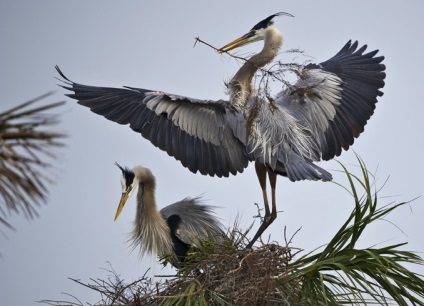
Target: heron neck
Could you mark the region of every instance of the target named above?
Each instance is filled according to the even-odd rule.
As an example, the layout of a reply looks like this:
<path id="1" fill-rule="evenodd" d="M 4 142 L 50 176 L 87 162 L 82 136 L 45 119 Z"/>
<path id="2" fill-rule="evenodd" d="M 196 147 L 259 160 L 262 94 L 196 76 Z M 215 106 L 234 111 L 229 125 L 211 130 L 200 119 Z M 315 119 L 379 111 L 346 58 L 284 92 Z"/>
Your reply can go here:
<path id="1" fill-rule="evenodd" d="M 144 183 L 139 183 L 139 187 L 137 197 L 139 199 L 136 216 L 134 223 L 133 237 L 134 245 L 139 245 L 142 252 L 146 251 L 149 253 L 155 253 L 161 255 L 167 253 L 172 252 L 172 241 L 170 235 L 170 230 L 165 220 L 157 209 L 155 194 L 155 181 Z"/>
<path id="2" fill-rule="evenodd" d="M 231 99 L 234 102 L 236 106 L 244 106 L 247 100 L 252 93 L 253 90 L 252 85 L 252 80 L 257 70 L 261 68 L 273 60 L 278 53 L 283 41 L 282 35 L 276 27 L 270 27 L 265 34 L 263 49 L 258 53 L 254 55 L 248 60 L 245 62 L 232 79 L 229 84 L 230 89 Z"/>
<path id="3" fill-rule="evenodd" d="M 157 211 L 157 207 L 155 195 L 155 182 L 150 182 L 146 183 L 144 182 L 139 184 L 137 198 L 142 200 L 138 204 L 137 214 L 137 218 L 145 219 L 148 218 L 150 219 L 151 217 L 156 218 L 161 217 L 159 212 Z"/>

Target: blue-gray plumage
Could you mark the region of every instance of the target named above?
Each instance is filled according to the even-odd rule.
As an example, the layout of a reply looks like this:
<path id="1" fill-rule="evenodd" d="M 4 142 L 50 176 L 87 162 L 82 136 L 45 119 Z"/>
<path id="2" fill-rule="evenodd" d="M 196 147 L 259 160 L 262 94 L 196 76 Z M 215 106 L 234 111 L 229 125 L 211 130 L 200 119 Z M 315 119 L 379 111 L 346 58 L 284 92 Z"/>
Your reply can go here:
<path id="1" fill-rule="evenodd" d="M 367 121 L 373 113 L 385 79 L 383 56 L 376 56 L 377 50 L 365 54 L 366 46 L 358 47 L 358 42 L 349 42 L 334 56 L 325 62 L 305 66 L 299 73 L 299 80 L 276 95 L 272 103 L 264 93 L 255 91 L 252 85 L 252 79 L 257 70 L 273 60 L 278 53 L 283 41 L 281 33 L 273 24 L 273 18 L 288 13 L 277 13 L 256 24 L 248 33 L 221 48 L 219 52 L 225 52 L 259 40 L 264 40 L 264 48 L 245 62 L 228 84 L 229 101 L 220 100 L 216 101 L 194 99 L 164 92 L 137 88 L 109 88 L 82 85 L 71 81 L 56 67 L 66 83 L 63 87 L 75 93 L 67 95 L 77 100 L 79 104 L 89 107 L 94 112 L 120 124 L 126 125 L 178 160 L 191 171 L 213 176 L 224 177 L 242 172 L 250 161 L 254 161 L 263 194 L 265 205 L 265 220 L 248 246 L 252 246 L 254 242 L 276 217 L 275 183 L 277 174 L 287 176 L 291 181 L 308 180 L 332 180 L 331 174 L 313 162 L 323 160 L 329 160 L 341 154 L 342 149 L 347 150 L 364 129 Z M 267 172 L 271 182 L 272 200 L 272 213 L 269 208 L 266 190 L 266 178 Z"/>
<path id="2" fill-rule="evenodd" d="M 141 256 L 145 253 L 162 255 L 167 254 L 174 254 L 170 261 L 175 267 L 179 267 L 179 262 L 184 261 L 188 250 L 192 246 L 199 247 L 202 240 L 206 240 L 221 241 L 225 236 L 220 222 L 213 214 L 213 206 L 204 205 L 199 197 L 193 198 L 187 198 L 163 208 L 159 212 L 157 208 L 155 194 L 156 184 L 155 178 L 150 170 L 141 166 L 136 166 L 131 170 L 116 163 L 122 172 L 121 182 L 122 188 L 122 196 L 116 213 L 115 220 L 118 218 L 127 201 L 138 187 L 137 200 L 136 217 L 134 221 L 134 227 L 132 232 L 131 241 L 134 248 L 139 248 Z"/>

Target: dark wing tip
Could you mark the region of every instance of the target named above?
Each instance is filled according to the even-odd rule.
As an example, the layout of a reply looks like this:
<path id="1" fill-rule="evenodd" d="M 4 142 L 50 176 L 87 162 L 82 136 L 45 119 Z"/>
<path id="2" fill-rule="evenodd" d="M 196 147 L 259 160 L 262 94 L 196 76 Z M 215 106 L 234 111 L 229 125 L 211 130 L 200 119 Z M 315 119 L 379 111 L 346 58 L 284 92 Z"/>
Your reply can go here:
<path id="1" fill-rule="evenodd" d="M 61 82 L 63 83 L 61 84 L 56 84 L 59 86 L 67 90 L 72 91 L 75 84 L 74 82 L 67 78 L 64 74 L 60 69 L 58 65 L 54 65 L 56 70 L 59 74 L 62 79 L 55 77 L 55 78 Z M 70 94 L 66 94 L 67 97 L 73 98 Z M 62 85 L 62 84 L 66 84 L 66 85 Z M 69 86 L 66 86 L 67 84 Z"/>
<path id="2" fill-rule="evenodd" d="M 58 65 L 55 65 L 55 68 L 57 72 L 58 72 L 61 77 L 67 81 L 71 82 L 63 73 L 60 69 Z"/>

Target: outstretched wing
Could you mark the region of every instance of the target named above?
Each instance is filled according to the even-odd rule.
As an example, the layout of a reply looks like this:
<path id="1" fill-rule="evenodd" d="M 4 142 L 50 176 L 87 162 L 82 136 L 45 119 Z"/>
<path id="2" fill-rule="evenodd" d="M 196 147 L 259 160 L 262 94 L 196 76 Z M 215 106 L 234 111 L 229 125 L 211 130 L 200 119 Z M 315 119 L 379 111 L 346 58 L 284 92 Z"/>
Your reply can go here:
<path id="1" fill-rule="evenodd" d="M 296 118 L 307 128 L 311 130 L 321 152 L 321 159 L 328 160 L 340 155 L 343 147 L 345 151 L 363 131 L 367 121 L 373 113 L 377 102 L 377 97 L 384 94 L 379 90 L 384 87 L 385 67 L 382 63 L 384 56 L 375 57 L 378 50 L 363 54 L 367 47 L 366 44 L 357 50 L 358 43 L 349 41 L 335 56 L 328 60 L 319 64 L 309 64 L 301 72 L 298 81 L 277 96 L 277 103 Z"/>
<path id="2" fill-rule="evenodd" d="M 179 218 L 173 218 L 174 220 L 178 220 L 178 224 L 173 224 L 175 235 L 183 242 L 189 245 L 194 245 L 199 247 L 199 240 L 204 240 L 211 239 L 217 241 L 222 240 L 225 236 L 221 222 L 214 216 L 213 210 L 213 206 L 204 205 L 199 197 L 194 198 L 186 198 L 176 203 L 170 205 L 160 210 L 161 213 L 165 220 L 170 220 L 173 216 L 177 216 Z"/>
<path id="3" fill-rule="evenodd" d="M 82 85 L 71 81 L 55 66 L 66 84 L 62 87 L 75 93 L 66 95 L 77 100 L 79 104 L 88 107 L 95 113 L 101 115 L 110 120 L 123 125 L 129 124 L 131 129 L 139 133 L 153 144 L 178 160 L 191 171 L 195 173 L 198 171 L 205 175 L 223 177 L 228 177 L 230 173 L 234 175 L 244 170 L 248 164 L 248 159 L 245 153 L 245 146 L 235 137 L 231 128 L 227 122 L 225 114 L 232 111 L 224 100 L 212 101 L 194 99 L 162 92 L 136 88 L 113 88 Z"/>

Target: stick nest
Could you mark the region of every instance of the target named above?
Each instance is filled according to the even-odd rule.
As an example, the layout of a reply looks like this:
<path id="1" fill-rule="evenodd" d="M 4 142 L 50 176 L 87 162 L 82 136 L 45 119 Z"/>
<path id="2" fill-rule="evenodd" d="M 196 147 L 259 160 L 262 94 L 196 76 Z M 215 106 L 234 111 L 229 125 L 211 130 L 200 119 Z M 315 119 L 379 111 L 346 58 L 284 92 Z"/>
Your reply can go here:
<path id="1" fill-rule="evenodd" d="M 286 246 L 281 246 L 277 244 L 266 244 L 254 249 L 237 249 L 230 244 L 211 245 L 202 247 L 200 251 L 190 254 L 187 261 L 180 269 L 180 277 L 173 280 L 161 294 L 162 296 L 180 298 L 185 295 L 187 301 L 192 297 L 209 305 L 222 305 L 223 300 L 232 305 L 294 305 L 300 292 L 300 284 L 289 280 L 289 276 L 293 271 L 293 267 L 288 265 L 292 258 L 292 249 Z"/>
<path id="2" fill-rule="evenodd" d="M 91 283 L 87 284 L 75 279 L 71 280 L 100 293 L 102 300 L 92 305 L 125 305 L 129 306 L 184 305 L 296 305 L 299 297 L 301 288 L 299 280 L 291 278 L 294 267 L 288 264 L 292 258 L 294 249 L 276 244 L 262 244 L 259 248 L 249 249 L 239 248 L 232 240 L 217 244 L 208 241 L 203 243 L 201 249 L 193 250 L 179 269 L 177 275 L 158 282 L 151 278 L 144 276 L 132 283 L 126 285 L 113 269 L 108 271 L 112 274 L 107 280 L 97 279 L 91 279 Z M 41 302 L 51 305 L 83 305 L 83 303 L 75 297 L 75 302 L 45 300 Z M 163 263 L 167 264 L 167 258 L 161 258 Z"/>

